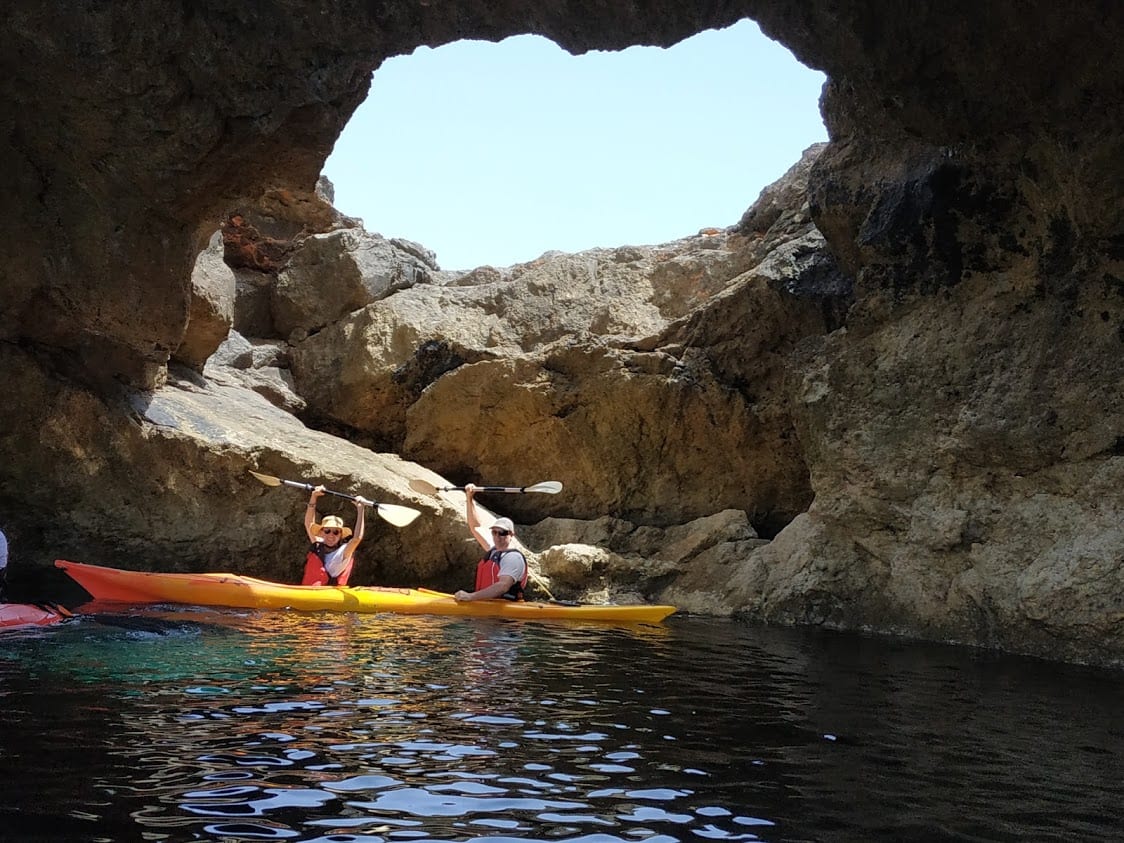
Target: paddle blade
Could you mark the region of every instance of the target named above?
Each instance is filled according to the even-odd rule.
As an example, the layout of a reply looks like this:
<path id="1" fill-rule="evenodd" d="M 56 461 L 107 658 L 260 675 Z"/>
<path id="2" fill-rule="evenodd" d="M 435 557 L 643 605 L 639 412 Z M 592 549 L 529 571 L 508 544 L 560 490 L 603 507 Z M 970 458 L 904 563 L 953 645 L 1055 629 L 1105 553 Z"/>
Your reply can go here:
<path id="1" fill-rule="evenodd" d="M 420 515 L 420 511 L 415 509 L 403 506 L 379 503 L 375 505 L 377 514 L 386 521 L 397 527 L 403 527 L 409 525 Z"/>
<path id="2" fill-rule="evenodd" d="M 412 490 L 420 494 L 427 495 L 435 495 L 439 491 L 437 487 L 421 479 L 415 478 L 409 481 L 409 485 Z"/>
<path id="3" fill-rule="evenodd" d="M 264 484 L 270 486 L 280 486 L 282 482 L 281 478 L 274 477 L 250 470 L 249 472 L 257 479 Z"/>
<path id="4" fill-rule="evenodd" d="M 563 487 L 561 482 L 555 481 L 545 481 L 525 488 L 522 491 L 529 493 L 537 493 L 556 494 L 560 492 Z"/>

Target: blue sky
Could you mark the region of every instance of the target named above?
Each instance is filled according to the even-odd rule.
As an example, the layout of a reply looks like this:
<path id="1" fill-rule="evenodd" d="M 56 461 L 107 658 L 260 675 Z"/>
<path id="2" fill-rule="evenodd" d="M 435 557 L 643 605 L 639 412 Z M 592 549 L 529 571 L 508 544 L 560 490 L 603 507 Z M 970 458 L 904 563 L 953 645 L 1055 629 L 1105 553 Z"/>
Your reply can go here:
<path id="1" fill-rule="evenodd" d="M 362 218 L 367 231 L 413 240 L 434 251 L 443 269 L 467 269 L 486 264 L 501 266 L 532 260 L 549 250 L 575 252 L 590 248 L 656 244 L 736 222 L 764 187 L 784 173 L 810 144 L 827 138 L 817 105 L 824 76 L 799 64 L 787 49 L 763 36 L 748 19 L 728 29 L 699 34 L 668 49 L 644 47 L 571 56 L 545 38 L 519 35 L 499 43 L 464 41 L 388 60 L 375 72 L 371 92 L 342 133 L 323 171 L 336 187 L 335 206 L 345 214 Z"/>

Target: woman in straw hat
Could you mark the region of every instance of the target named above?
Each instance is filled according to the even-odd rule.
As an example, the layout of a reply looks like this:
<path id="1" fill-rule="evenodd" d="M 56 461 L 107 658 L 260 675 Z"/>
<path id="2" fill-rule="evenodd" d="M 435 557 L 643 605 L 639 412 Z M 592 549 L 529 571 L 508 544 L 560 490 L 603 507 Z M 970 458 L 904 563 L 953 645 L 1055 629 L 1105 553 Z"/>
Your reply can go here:
<path id="1" fill-rule="evenodd" d="M 317 524 L 316 501 L 324 492 L 323 485 L 313 488 L 304 517 L 304 525 L 311 544 L 306 559 L 302 585 L 347 585 L 353 566 L 354 554 L 364 535 L 365 519 L 365 508 L 372 503 L 361 496 L 356 499 L 357 515 L 355 531 L 345 526 L 342 518 L 332 515 L 326 516 Z"/>

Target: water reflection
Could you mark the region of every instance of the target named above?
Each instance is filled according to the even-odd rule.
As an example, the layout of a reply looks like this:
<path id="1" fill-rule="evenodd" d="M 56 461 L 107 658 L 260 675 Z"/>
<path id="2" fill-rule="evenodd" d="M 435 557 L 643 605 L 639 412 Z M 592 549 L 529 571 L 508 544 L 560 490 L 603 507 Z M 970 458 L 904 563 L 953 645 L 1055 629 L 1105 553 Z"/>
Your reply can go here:
<path id="1" fill-rule="evenodd" d="M 106 840 L 540 840 L 563 841 L 782 840 L 1018 839 L 1056 834 L 1073 839 L 1115 839 L 1124 757 L 1116 710 L 1124 684 L 1120 675 L 975 655 L 966 651 L 681 619 L 659 629 L 456 619 L 201 611 L 156 614 L 168 626 L 151 633 L 83 623 L 7 640 L 0 663 L 0 696 L 6 704 L 6 729 L 0 741 L 6 829 L 27 839 Z"/>

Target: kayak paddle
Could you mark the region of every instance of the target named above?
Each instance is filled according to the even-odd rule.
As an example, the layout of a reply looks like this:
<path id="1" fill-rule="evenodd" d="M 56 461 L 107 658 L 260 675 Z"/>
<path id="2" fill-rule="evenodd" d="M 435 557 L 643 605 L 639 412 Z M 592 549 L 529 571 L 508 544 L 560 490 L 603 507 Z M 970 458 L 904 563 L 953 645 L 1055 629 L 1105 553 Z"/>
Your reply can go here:
<path id="1" fill-rule="evenodd" d="M 39 602 L 31 604 L 46 612 L 58 615 L 64 619 L 69 619 L 74 617 L 73 613 L 65 607 L 60 604 L 53 602 Z"/>
<path id="2" fill-rule="evenodd" d="M 476 487 L 477 492 L 511 493 L 534 493 L 557 494 L 562 490 L 562 483 L 557 481 L 546 481 L 529 486 L 523 487 L 488 486 L 480 486 Z M 414 478 L 410 480 L 409 485 L 415 491 L 422 494 L 434 495 L 439 492 L 456 491 L 464 491 L 465 486 L 444 486 L 438 487 L 423 480 Z"/>
<path id="3" fill-rule="evenodd" d="M 399 505 L 372 502 L 371 504 L 381 518 L 395 526 L 402 527 L 406 526 L 420 515 L 420 511 L 412 508 Z M 315 490 L 315 486 L 307 483 L 282 479 L 250 470 L 251 474 L 265 485 L 272 486 L 284 485 L 309 491 Z M 359 497 L 348 494 L 324 488 L 324 493 L 355 501 Z"/>

